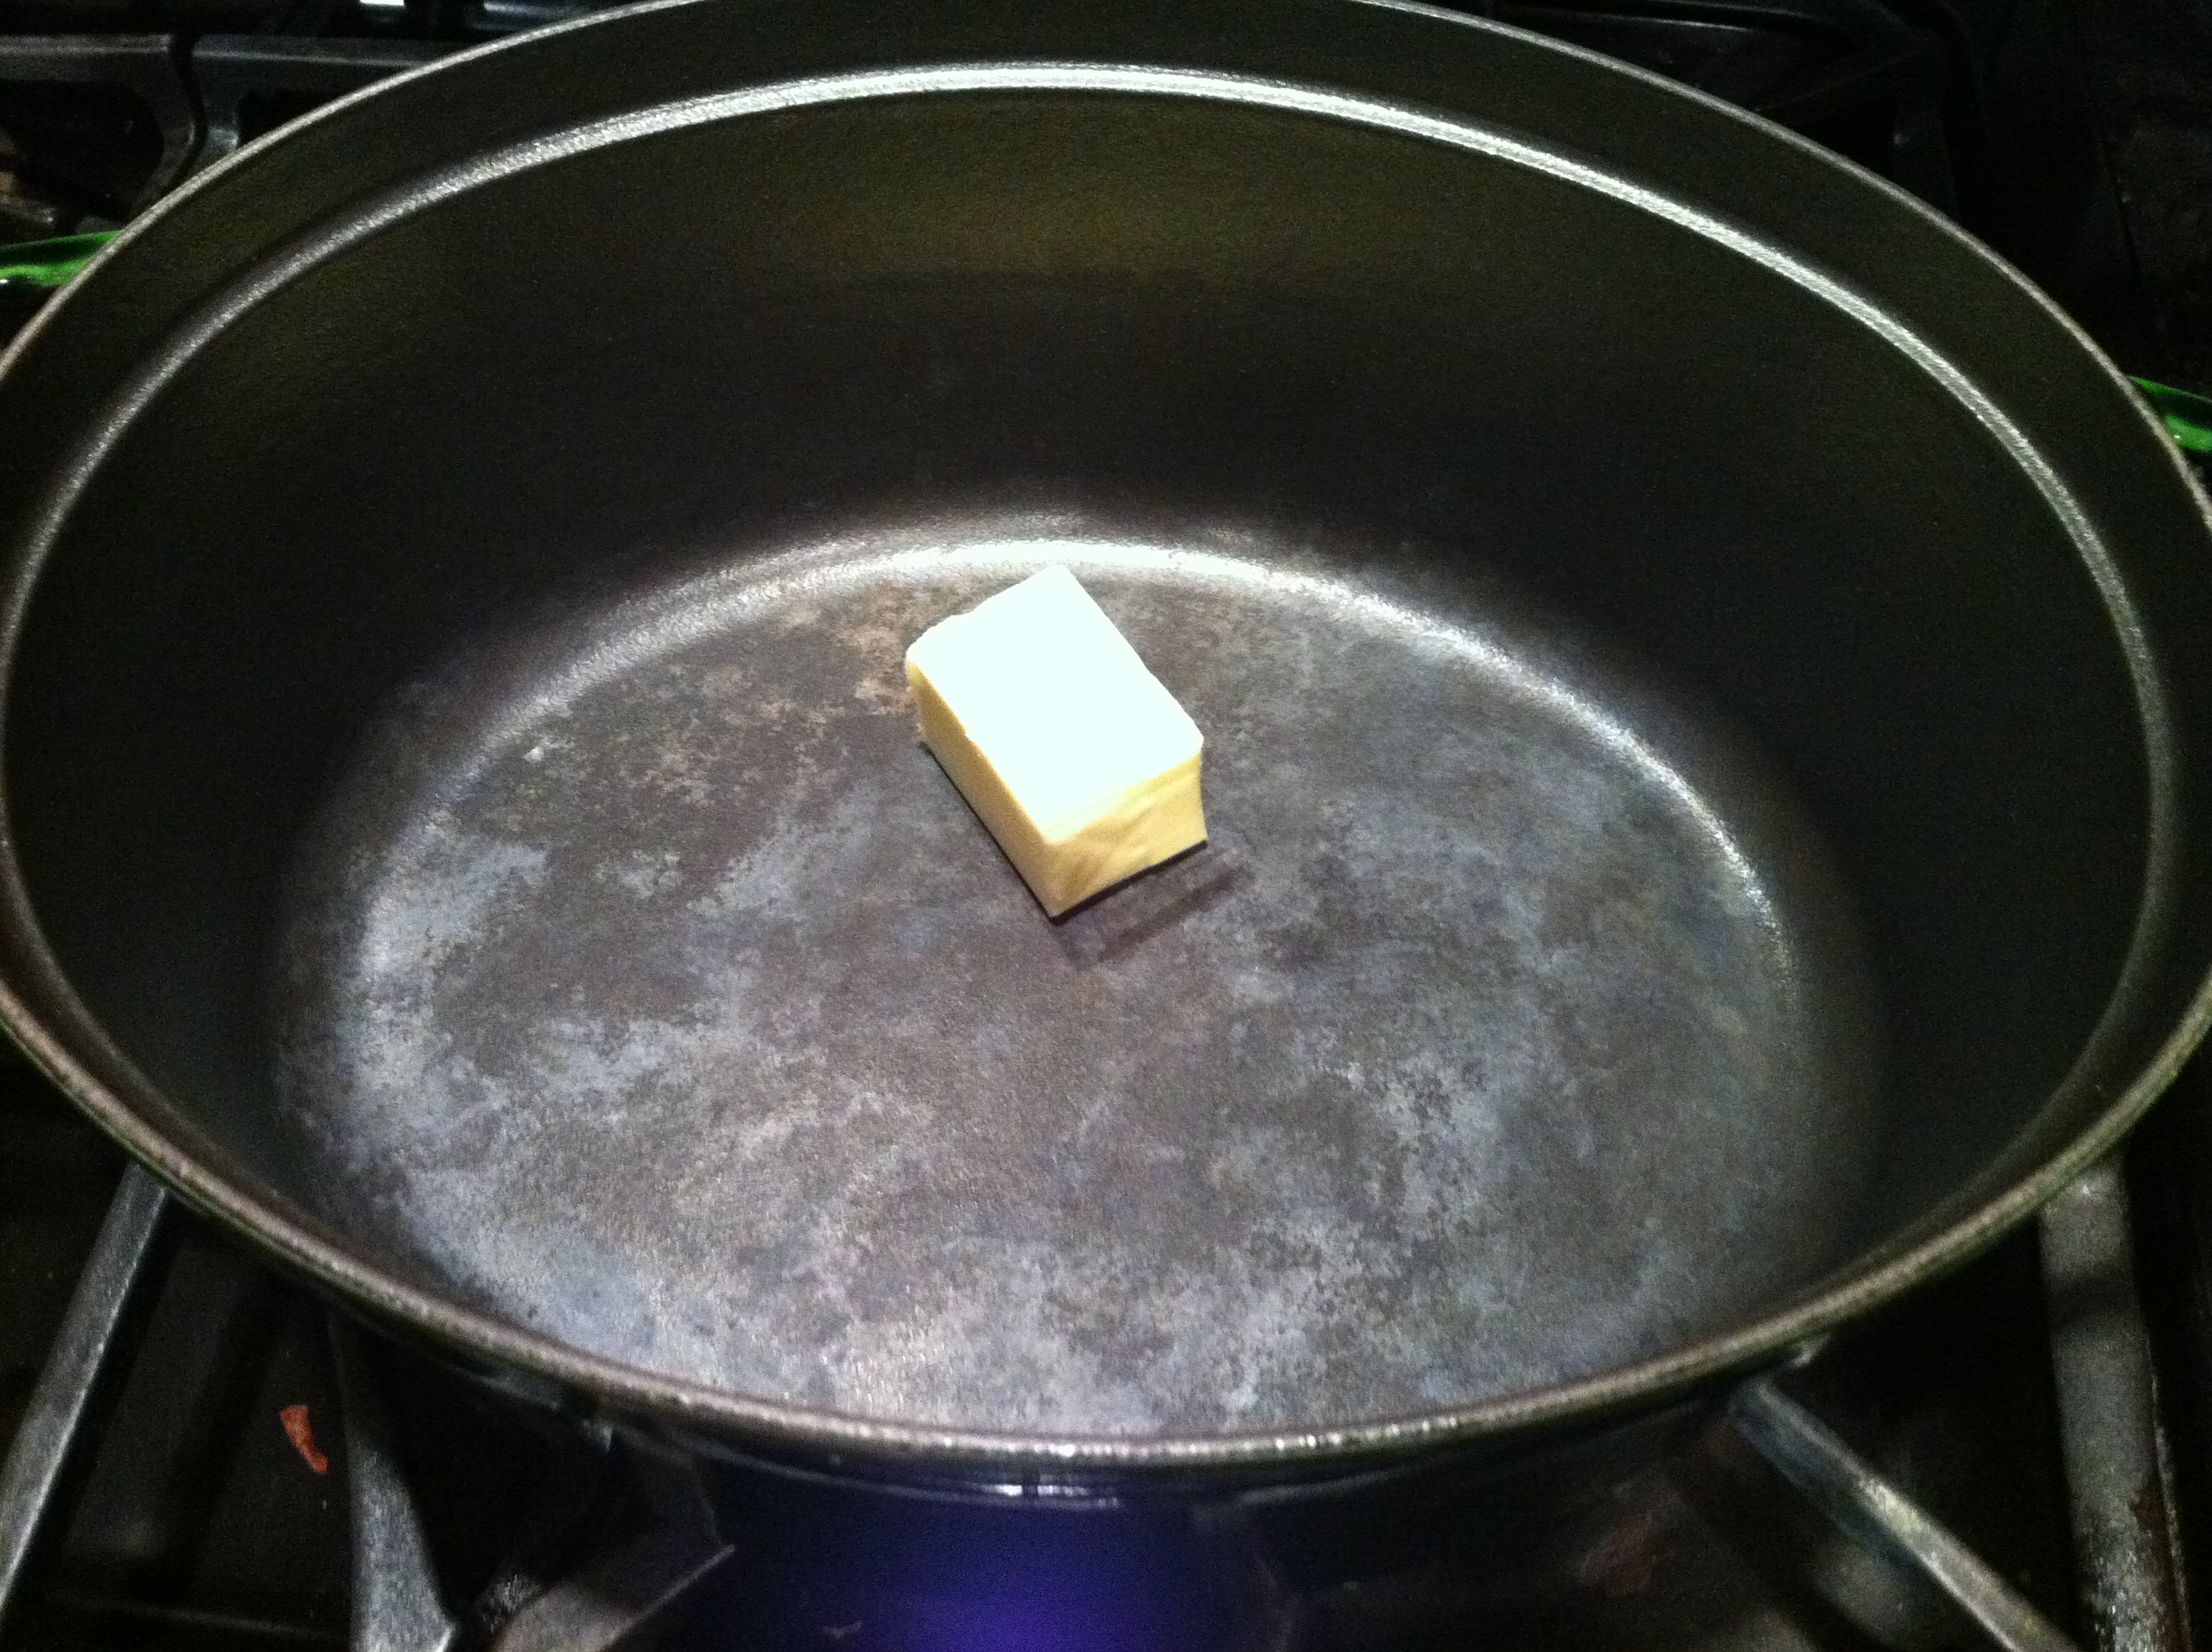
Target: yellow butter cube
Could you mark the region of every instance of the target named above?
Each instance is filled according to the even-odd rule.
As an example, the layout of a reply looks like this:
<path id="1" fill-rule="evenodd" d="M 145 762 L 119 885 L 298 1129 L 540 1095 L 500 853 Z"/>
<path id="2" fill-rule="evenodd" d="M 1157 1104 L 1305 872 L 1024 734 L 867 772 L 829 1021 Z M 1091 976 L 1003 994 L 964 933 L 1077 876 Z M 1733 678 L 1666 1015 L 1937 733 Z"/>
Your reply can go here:
<path id="1" fill-rule="evenodd" d="M 1057 916 L 1090 896 L 1206 840 L 1199 783 L 1202 738 L 1195 725 L 1066 568 L 1052 567 L 929 629 L 907 651 L 906 665 L 927 743 L 1050 915 Z"/>

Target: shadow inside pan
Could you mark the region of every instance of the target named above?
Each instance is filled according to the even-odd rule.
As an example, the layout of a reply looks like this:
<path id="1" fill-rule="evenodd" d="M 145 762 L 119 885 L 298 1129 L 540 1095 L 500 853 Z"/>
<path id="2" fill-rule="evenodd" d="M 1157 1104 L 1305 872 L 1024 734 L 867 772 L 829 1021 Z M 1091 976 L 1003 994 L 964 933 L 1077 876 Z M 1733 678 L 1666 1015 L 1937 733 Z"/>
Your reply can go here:
<path id="1" fill-rule="evenodd" d="M 548 616 L 416 687 L 356 762 L 293 878 L 280 974 L 281 1084 L 289 1127 L 349 1221 L 504 1316 L 651 1370 L 890 1419 L 1129 1436 L 1366 1418 L 1480 1400 L 1667 1347 L 1807 1282 L 1847 1248 L 1880 1133 L 1868 991 L 1820 852 L 1771 775 L 1691 708 L 1510 594 L 1462 574 L 1392 585 L 1318 544 L 940 522 L 720 567 Z M 927 625 L 1051 561 L 1072 567 L 1205 731 L 1206 847 L 1053 926 L 916 738 L 901 658 Z"/>

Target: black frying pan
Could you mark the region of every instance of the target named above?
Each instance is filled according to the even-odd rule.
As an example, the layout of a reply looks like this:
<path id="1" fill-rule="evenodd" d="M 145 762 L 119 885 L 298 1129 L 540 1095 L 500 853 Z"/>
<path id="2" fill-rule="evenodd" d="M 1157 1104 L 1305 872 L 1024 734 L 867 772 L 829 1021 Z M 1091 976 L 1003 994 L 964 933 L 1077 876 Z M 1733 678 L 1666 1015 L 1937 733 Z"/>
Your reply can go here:
<path id="1" fill-rule="evenodd" d="M 221 167 L 133 227 L 5 361 L 7 1021 L 88 1109 L 184 1192 L 333 1290 L 500 1370 L 765 1447 L 1003 1476 L 1268 1465 L 1289 1473 L 1592 1415 L 1765 1361 L 1958 1259 L 2032 1210 L 2147 1106 L 2201 1030 L 2209 925 L 2202 850 L 2212 569 L 2202 499 L 2125 385 L 2050 306 L 1955 230 L 1829 156 L 1706 100 L 1509 30 L 1381 6 L 856 9 L 725 3 L 647 7 L 487 50 L 343 102 Z M 1073 567 L 1206 732 L 1207 848 L 1054 926 L 916 740 L 899 659 L 925 626 L 1048 562 Z"/>

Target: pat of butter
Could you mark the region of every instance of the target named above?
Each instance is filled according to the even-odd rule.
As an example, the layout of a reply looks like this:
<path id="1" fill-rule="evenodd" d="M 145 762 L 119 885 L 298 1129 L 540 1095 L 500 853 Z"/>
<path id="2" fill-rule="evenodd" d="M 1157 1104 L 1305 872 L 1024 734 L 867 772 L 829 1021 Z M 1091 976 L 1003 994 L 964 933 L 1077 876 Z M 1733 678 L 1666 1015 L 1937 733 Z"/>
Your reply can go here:
<path id="1" fill-rule="evenodd" d="M 1200 787 L 1201 733 L 1067 568 L 1053 566 L 927 630 L 907 651 L 906 667 L 927 743 L 1050 915 L 1055 916 L 1103 890 L 1205 841 Z"/>

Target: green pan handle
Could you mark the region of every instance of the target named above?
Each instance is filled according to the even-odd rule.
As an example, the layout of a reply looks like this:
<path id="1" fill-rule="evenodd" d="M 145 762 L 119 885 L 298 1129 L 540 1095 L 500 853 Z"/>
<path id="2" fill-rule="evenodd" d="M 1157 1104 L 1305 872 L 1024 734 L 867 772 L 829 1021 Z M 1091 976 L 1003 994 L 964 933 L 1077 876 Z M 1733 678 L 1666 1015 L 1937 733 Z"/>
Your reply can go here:
<path id="1" fill-rule="evenodd" d="M 74 276 L 113 236 L 114 232 L 96 232 L 35 241 L 0 245 L 0 282 L 20 282 L 34 287 L 58 288 Z"/>
<path id="2" fill-rule="evenodd" d="M 2193 453 L 2212 454 L 2212 398 L 2138 377 L 2134 382 L 2165 423 L 2169 433 L 2179 446 Z"/>

